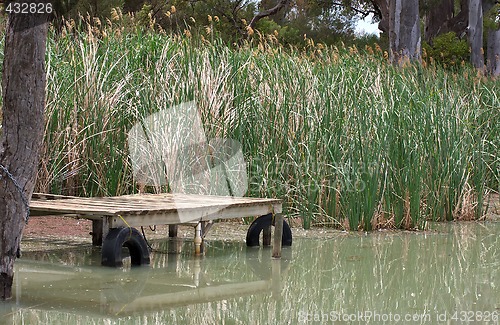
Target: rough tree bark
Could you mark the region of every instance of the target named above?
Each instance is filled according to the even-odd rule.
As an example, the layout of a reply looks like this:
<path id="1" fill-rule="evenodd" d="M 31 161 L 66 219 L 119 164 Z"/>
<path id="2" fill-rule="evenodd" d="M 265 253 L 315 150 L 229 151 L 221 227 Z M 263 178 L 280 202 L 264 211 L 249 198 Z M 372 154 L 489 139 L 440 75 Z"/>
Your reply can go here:
<path id="1" fill-rule="evenodd" d="M 3 108 L 2 131 L 0 143 L 0 299 L 4 300 L 12 298 L 12 287 L 14 275 L 14 263 L 19 250 L 22 234 L 28 214 L 28 209 L 26 205 L 31 197 L 34 187 L 39 159 L 39 154 L 43 138 L 44 126 L 45 76 L 44 65 L 47 31 L 47 14 L 10 14 L 7 23 L 4 51 L 4 65 L 2 78 L 3 98 Z"/>
<path id="2" fill-rule="evenodd" d="M 447 21 L 446 25 L 442 28 L 441 33 L 446 33 L 452 31 L 459 36 L 460 36 L 466 32 L 468 24 L 469 6 L 469 0 L 460 0 L 460 12 L 454 16 L 454 17 Z"/>
<path id="3" fill-rule="evenodd" d="M 389 32 L 390 54 L 390 61 L 399 66 L 403 66 L 411 62 L 421 60 L 421 37 L 420 28 L 419 5 L 419 0 L 389 0 Z"/>
<path id="4" fill-rule="evenodd" d="M 491 76 L 496 77 L 500 76 L 500 27 L 496 30 L 488 30 L 487 49 L 487 66 L 488 72 Z"/>
<path id="5" fill-rule="evenodd" d="M 426 15 L 425 24 L 425 33 L 424 37 L 427 42 L 432 44 L 432 39 L 442 34 L 450 32 L 454 32 L 458 37 L 463 38 L 466 34 L 469 16 L 469 0 L 460 0 L 460 8 L 457 14 L 455 10 L 455 3 L 451 0 L 430 0 L 430 6 Z"/>
<path id="6" fill-rule="evenodd" d="M 486 33 L 487 34 L 486 65 L 488 74 L 494 77 L 500 76 L 500 2 L 492 0 L 483 0 L 483 7 L 485 19 Z"/>
<path id="7" fill-rule="evenodd" d="M 453 18 L 454 12 L 454 0 L 439 0 L 437 1 L 433 1 L 430 3 L 431 7 L 425 17 L 425 31 L 424 35 L 425 39 L 428 43 L 431 43 L 433 38 L 441 34 L 446 29 L 447 29 L 446 25 L 449 20 Z"/>
<path id="8" fill-rule="evenodd" d="M 484 60 L 483 37 L 483 17 L 482 0 L 469 0 L 469 23 L 468 36 L 469 44 L 471 51 L 471 62 L 473 66 L 479 70 L 484 70 Z"/>
<path id="9" fill-rule="evenodd" d="M 384 33 L 387 34 L 389 33 L 389 18 L 390 20 L 389 5 L 388 0 L 372 0 L 372 5 L 373 3 L 374 8 L 380 12 L 380 21 L 378 25 L 378 29 Z"/>

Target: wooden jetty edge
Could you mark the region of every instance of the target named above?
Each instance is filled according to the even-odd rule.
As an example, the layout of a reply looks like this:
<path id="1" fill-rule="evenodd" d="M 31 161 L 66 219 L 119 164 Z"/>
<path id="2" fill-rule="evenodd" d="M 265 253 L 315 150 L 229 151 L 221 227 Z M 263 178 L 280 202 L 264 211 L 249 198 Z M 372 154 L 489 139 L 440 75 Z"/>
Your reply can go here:
<path id="1" fill-rule="evenodd" d="M 196 254 L 201 254 L 203 245 L 203 232 L 207 223 L 220 219 L 251 217 L 267 217 L 271 215 L 275 226 L 272 257 L 280 259 L 283 240 L 283 228 L 286 223 L 283 219 L 281 200 L 277 199 L 180 194 L 140 194 L 106 197 L 97 197 L 87 198 L 40 194 L 35 193 L 30 204 L 30 213 L 34 216 L 63 216 L 83 218 L 93 220 L 93 233 L 92 244 L 98 246 L 103 244 L 103 265 L 116 266 L 113 262 L 105 262 L 105 252 L 121 250 L 122 245 L 128 247 L 138 245 L 137 249 L 142 250 L 147 249 L 145 242 L 141 235 L 135 230 L 138 235 L 131 239 L 133 228 L 141 226 L 191 224 L 196 226 L 194 241 Z M 270 245 L 271 230 L 271 224 L 266 224 L 263 229 L 264 239 L 264 245 Z M 291 245 L 291 233 L 288 227 L 286 233 L 290 237 L 288 241 Z M 115 256 L 119 265 L 122 256 Z M 261 232 L 253 229 L 252 234 Z M 120 229 L 129 229 L 130 232 L 124 231 Z M 146 260 L 149 264 L 149 253 Z"/>

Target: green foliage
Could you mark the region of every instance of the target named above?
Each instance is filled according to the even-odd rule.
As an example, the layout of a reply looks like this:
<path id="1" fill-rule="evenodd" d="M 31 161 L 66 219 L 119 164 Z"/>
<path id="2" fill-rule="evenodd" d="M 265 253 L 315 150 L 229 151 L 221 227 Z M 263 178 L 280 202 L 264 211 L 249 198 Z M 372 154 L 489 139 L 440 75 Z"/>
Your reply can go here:
<path id="1" fill-rule="evenodd" d="M 388 48 L 388 44 L 384 44 L 383 40 L 376 35 L 370 34 L 366 35 L 361 35 L 351 38 L 349 38 L 344 41 L 343 42 L 348 46 L 352 46 L 353 44 L 357 48 L 361 49 L 369 47 L 377 47 Z"/>
<path id="2" fill-rule="evenodd" d="M 282 26 L 278 24 L 273 20 L 268 18 L 265 18 L 260 20 L 257 24 L 256 28 L 261 34 L 266 35 L 271 35 L 275 34 L 280 43 L 284 45 L 294 45 L 296 46 L 305 44 L 304 39 L 304 34 L 298 29 L 291 26 Z"/>
<path id="3" fill-rule="evenodd" d="M 500 3 L 497 3 L 489 10 L 484 14 L 484 29 L 486 30 L 490 29 L 491 30 L 495 30 L 500 29 Z"/>
<path id="4" fill-rule="evenodd" d="M 275 32 L 273 31 L 280 31 L 282 27 L 282 26 L 277 23 L 273 20 L 266 17 L 266 18 L 261 19 L 257 24 L 256 29 L 260 31 L 261 33 L 266 34 L 271 34 Z"/>
<path id="5" fill-rule="evenodd" d="M 426 54 L 425 60 L 432 58 L 436 62 L 446 67 L 455 67 L 462 64 L 462 62 L 468 62 L 470 53 L 466 39 L 460 39 L 452 32 L 439 35 L 433 39 L 432 45 L 425 42 L 422 44 Z"/>
<path id="6" fill-rule="evenodd" d="M 239 43 L 247 37 L 247 26 L 258 11 L 276 6 L 276 1 L 245 2 L 228 0 L 214 0 L 196 1 L 174 0 L 170 1 L 156 0 L 68 0 L 60 3 L 69 4 L 72 9 L 68 11 L 64 6 L 58 6 L 58 11 L 64 12 L 65 21 L 74 20 L 77 26 L 83 24 L 82 18 L 99 18 L 100 23 L 105 23 L 107 19 L 111 19 L 112 8 L 119 9 L 125 14 L 133 15 L 135 19 L 129 19 L 136 25 L 128 27 L 143 29 L 154 29 L 176 34 L 188 33 L 198 38 L 207 37 L 207 29 L 213 27 L 218 37 L 228 43 Z M 353 34 L 354 12 L 340 5 L 332 3 L 322 3 L 307 0 L 288 6 L 277 14 L 261 20 L 256 29 L 263 34 L 273 34 L 275 30 L 279 32 L 278 38 L 283 44 L 303 45 L 305 35 L 316 42 L 321 42 L 327 44 L 333 44 L 345 36 L 352 38 Z M 209 17 L 217 17 L 216 27 L 208 21 Z M 55 25 L 60 29 L 64 23 L 60 19 L 55 21 Z"/>
<path id="7" fill-rule="evenodd" d="M 120 8 L 123 6 L 124 0 L 81 0 L 77 1 L 69 1 L 73 3 L 67 8 L 71 8 L 68 12 L 63 6 L 64 16 L 65 19 L 71 19 L 78 20 L 80 16 L 88 16 L 94 18 L 98 18 L 103 21 L 110 16 L 112 8 Z"/>
<path id="8" fill-rule="evenodd" d="M 143 28 L 146 28 L 150 26 L 150 22 L 152 21 L 152 8 L 151 4 L 144 4 L 142 8 L 137 12 L 135 16 L 138 27 L 139 26 Z"/>

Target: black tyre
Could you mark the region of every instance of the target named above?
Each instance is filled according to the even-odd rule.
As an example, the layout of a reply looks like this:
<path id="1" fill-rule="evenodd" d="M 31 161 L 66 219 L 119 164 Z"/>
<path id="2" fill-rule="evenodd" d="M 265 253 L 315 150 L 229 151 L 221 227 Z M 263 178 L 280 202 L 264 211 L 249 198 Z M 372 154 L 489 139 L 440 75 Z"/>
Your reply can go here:
<path id="1" fill-rule="evenodd" d="M 119 267 L 123 266 L 122 255 L 122 248 L 124 247 L 128 248 L 131 259 L 131 264 L 134 266 L 148 264 L 150 263 L 149 251 L 145 240 L 141 233 L 136 228 L 112 228 L 102 243 L 102 255 L 101 264 L 104 266 Z"/>
<path id="2" fill-rule="evenodd" d="M 247 232 L 246 242 L 247 246 L 251 247 L 256 246 L 260 246 L 259 240 L 261 232 L 267 227 L 271 225 L 275 226 L 272 214 L 268 214 L 259 217 L 253 221 L 249 228 Z M 287 222 L 283 219 L 283 225 L 282 246 L 292 246 L 292 233 L 290 228 Z"/>

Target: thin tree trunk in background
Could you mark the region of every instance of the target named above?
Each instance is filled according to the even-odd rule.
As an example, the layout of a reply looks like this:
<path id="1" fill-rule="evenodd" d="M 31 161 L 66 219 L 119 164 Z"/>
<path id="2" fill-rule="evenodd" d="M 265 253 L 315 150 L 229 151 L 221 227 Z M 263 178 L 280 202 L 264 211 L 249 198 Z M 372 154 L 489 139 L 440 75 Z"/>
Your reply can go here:
<path id="1" fill-rule="evenodd" d="M 431 43 L 433 38 L 439 35 L 444 32 L 447 32 L 447 22 L 453 17 L 454 11 L 454 0 L 440 0 L 437 4 L 432 6 L 425 18 L 425 40 L 429 43 Z"/>
<path id="2" fill-rule="evenodd" d="M 483 0 L 482 8 L 485 22 L 484 25 L 487 26 L 486 35 L 487 39 L 486 58 L 486 67 L 488 74 L 494 77 L 498 77 L 500 73 L 500 3 L 497 4 L 495 0 Z"/>
<path id="3" fill-rule="evenodd" d="M 487 66 L 488 72 L 491 76 L 496 77 L 500 76 L 500 28 L 496 30 L 489 30 L 487 40 Z"/>
<path id="4" fill-rule="evenodd" d="M 419 5 L 419 0 L 390 0 L 389 13 L 390 11 L 389 30 L 390 54 L 391 63 L 403 66 L 411 62 L 421 60 L 421 39 L 420 28 Z"/>
<path id="5" fill-rule="evenodd" d="M 469 44 L 471 51 L 471 62 L 474 67 L 480 70 L 484 70 L 484 60 L 483 37 L 483 19 L 482 0 L 469 0 L 469 27 L 468 34 Z"/>
<path id="6" fill-rule="evenodd" d="M 446 33 L 452 31 L 461 38 L 465 36 L 467 31 L 469 15 L 469 0 L 460 0 L 460 11 L 455 16 L 448 20 L 439 33 Z"/>
<path id="7" fill-rule="evenodd" d="M 389 32 L 389 21 L 390 17 L 389 10 L 389 5 L 388 0 L 372 0 L 374 4 L 374 6 L 376 6 L 380 12 L 381 16 L 382 16 L 378 25 L 378 29 L 384 33 L 388 34 Z"/>
<path id="8" fill-rule="evenodd" d="M 26 204 L 31 197 L 34 188 L 38 166 L 40 149 L 42 144 L 44 128 L 45 87 L 46 83 L 44 65 L 47 31 L 47 14 L 11 14 L 8 19 L 5 37 L 2 89 L 3 87 L 3 109 L 2 132 L 0 146 L 0 285 L 0 299 L 4 300 L 12 298 L 12 286 L 14 274 L 14 263 L 17 256 L 28 211 Z"/>

